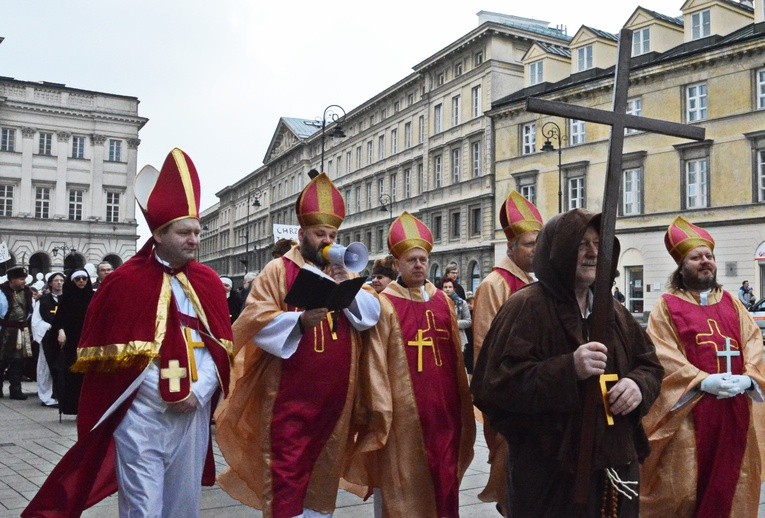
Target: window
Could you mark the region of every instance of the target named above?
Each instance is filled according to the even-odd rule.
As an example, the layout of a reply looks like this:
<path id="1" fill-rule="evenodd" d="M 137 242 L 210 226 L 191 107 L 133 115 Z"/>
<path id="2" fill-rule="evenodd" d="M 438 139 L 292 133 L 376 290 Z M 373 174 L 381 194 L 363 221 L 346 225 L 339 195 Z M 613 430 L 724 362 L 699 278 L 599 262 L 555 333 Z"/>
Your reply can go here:
<path id="1" fill-rule="evenodd" d="M 632 49 L 632 56 L 636 56 L 644 54 L 650 52 L 650 28 L 644 28 L 633 32 Z"/>
<path id="2" fill-rule="evenodd" d="M 423 194 L 425 188 L 424 179 L 424 167 L 422 163 L 417 165 L 417 191 L 418 195 Z"/>
<path id="3" fill-rule="evenodd" d="M 381 111 L 381 121 L 385 120 L 386 119 L 388 115 L 388 111 L 387 108 L 383 108 Z"/>
<path id="4" fill-rule="evenodd" d="M 382 178 L 378 178 L 377 181 L 377 187 L 378 195 L 382 195 L 385 191 L 384 190 L 384 179 Z"/>
<path id="5" fill-rule="evenodd" d="M 471 107 L 472 117 L 475 118 L 481 115 L 481 85 L 471 88 Z"/>
<path id="6" fill-rule="evenodd" d="M 623 174 L 622 201 L 622 214 L 626 216 L 642 214 L 642 170 L 639 168 L 633 168 L 631 169 L 624 169 Z"/>
<path id="7" fill-rule="evenodd" d="M 367 142 L 367 164 L 372 164 L 373 160 L 373 144 L 371 140 Z"/>
<path id="8" fill-rule="evenodd" d="M 480 176 L 481 170 L 481 151 L 480 142 L 471 142 L 471 164 L 472 176 L 475 178 Z"/>
<path id="9" fill-rule="evenodd" d="M 424 116 L 420 115 L 418 119 L 418 143 L 423 143 L 425 138 L 425 127 Z"/>
<path id="10" fill-rule="evenodd" d="M 455 184 L 460 182 L 461 170 L 461 153 L 459 148 L 457 148 L 452 150 L 451 155 L 452 179 L 452 183 Z"/>
<path id="11" fill-rule="evenodd" d="M 626 113 L 629 115 L 642 116 L 642 98 L 636 98 L 632 99 L 628 99 Z M 636 129 L 630 128 L 625 128 L 625 135 L 639 133 L 640 131 Z"/>
<path id="12" fill-rule="evenodd" d="M 398 188 L 397 183 L 397 173 L 391 173 L 390 180 L 390 191 L 391 201 L 396 201 L 397 197 L 397 192 Z"/>
<path id="13" fill-rule="evenodd" d="M 434 242 L 441 242 L 442 238 L 442 215 L 434 215 L 432 219 L 432 226 L 431 230 L 434 238 Z"/>
<path id="14" fill-rule="evenodd" d="M 691 14 L 691 22 L 692 40 L 695 40 L 709 36 L 711 32 L 710 10 L 705 10 Z"/>
<path id="15" fill-rule="evenodd" d="M 442 132 L 442 104 L 439 104 L 434 107 L 434 133 L 436 134 Z"/>
<path id="16" fill-rule="evenodd" d="M 450 214 L 450 239 L 459 239 L 461 236 L 461 214 L 458 210 Z"/>
<path id="17" fill-rule="evenodd" d="M 39 137 L 39 155 L 52 155 L 52 133 L 46 132 L 40 132 Z"/>
<path id="18" fill-rule="evenodd" d="M 385 136 L 381 134 L 378 138 L 378 159 L 381 160 L 385 158 Z"/>
<path id="19" fill-rule="evenodd" d="M 84 191 L 77 189 L 71 189 L 69 192 L 69 200 L 68 219 L 78 221 L 82 220 L 82 212 Z"/>
<path id="20" fill-rule="evenodd" d="M 567 177 L 566 184 L 567 206 L 568 210 L 579 208 L 585 208 L 585 193 L 584 176 L 577 172 L 577 176 Z"/>
<path id="21" fill-rule="evenodd" d="M 371 128 L 375 123 L 375 114 L 371 114 L 369 118 L 370 126 Z"/>
<path id="22" fill-rule="evenodd" d="M 346 165 L 346 173 L 350 173 L 351 171 L 352 154 L 351 151 L 347 151 L 346 154 L 345 167 Z"/>
<path id="23" fill-rule="evenodd" d="M 12 128 L 2 128 L 0 131 L 0 151 L 15 151 L 15 138 L 16 130 Z"/>
<path id="24" fill-rule="evenodd" d="M 50 219 L 50 193 L 51 189 L 48 187 L 35 187 L 35 218 L 46 219 Z"/>
<path id="25" fill-rule="evenodd" d="M 524 174 L 516 177 L 516 190 L 526 199 L 533 204 L 536 204 L 537 193 L 536 188 L 536 174 Z"/>
<path id="26" fill-rule="evenodd" d="M 708 206 L 708 163 L 705 157 L 700 159 L 692 159 L 685 162 L 685 205 L 684 209 L 690 209 L 703 208 Z"/>
<path id="27" fill-rule="evenodd" d="M 372 183 L 367 181 L 366 186 L 366 208 L 371 210 L 372 206 Z"/>
<path id="28" fill-rule="evenodd" d="M 407 122 L 404 126 L 404 149 L 408 149 L 412 147 L 412 127 L 411 122 Z"/>
<path id="29" fill-rule="evenodd" d="M 757 85 L 756 89 L 757 93 L 757 109 L 761 110 L 765 109 L 765 69 L 761 69 L 757 71 Z"/>
<path id="30" fill-rule="evenodd" d="M 113 162 L 121 162 L 121 147 L 122 141 L 114 139 L 109 139 L 109 156 L 108 161 Z"/>
<path id="31" fill-rule="evenodd" d="M 384 229 L 382 228 L 378 228 L 377 237 L 377 250 L 379 251 L 383 251 L 387 248 L 385 248 L 384 233 Z"/>
<path id="32" fill-rule="evenodd" d="M 355 209 L 356 213 L 361 212 L 361 186 L 356 186 L 354 190 L 355 200 Z"/>
<path id="33" fill-rule="evenodd" d="M 84 154 L 85 136 L 72 136 L 72 152 L 71 157 L 77 159 L 84 159 Z"/>
<path id="34" fill-rule="evenodd" d="M 460 96 L 459 95 L 452 97 L 452 126 L 454 127 L 460 125 L 460 111 L 461 107 Z"/>
<path id="35" fill-rule="evenodd" d="M 398 152 L 397 131 L 396 127 L 395 128 L 391 130 L 391 155 L 392 155 Z"/>
<path id="36" fill-rule="evenodd" d="M 407 199 L 411 197 L 411 168 L 406 168 L 408 169 L 404 169 L 404 199 Z"/>
<path id="37" fill-rule="evenodd" d="M 442 72 L 437 74 L 436 82 L 437 86 L 440 86 L 444 84 L 445 80 L 445 74 Z"/>
<path id="38" fill-rule="evenodd" d="M 351 196 L 351 189 L 347 187 L 344 191 L 344 193 L 343 197 L 346 203 L 346 206 L 349 214 L 351 211 L 353 206 Z"/>
<path id="39" fill-rule="evenodd" d="M 480 51 L 474 54 L 473 59 L 473 64 L 475 68 L 483 63 L 483 53 L 484 52 Z"/>
<path id="40" fill-rule="evenodd" d="M 707 86 L 704 82 L 699 84 L 691 85 L 686 88 L 686 118 L 688 123 L 706 120 L 707 116 Z"/>
<path id="41" fill-rule="evenodd" d="M 540 61 L 536 61 L 529 64 L 529 85 L 535 85 L 543 82 L 543 63 L 540 59 Z"/>
<path id="42" fill-rule="evenodd" d="M 434 188 L 441 188 L 442 180 L 442 155 L 438 155 L 434 157 Z"/>
<path id="43" fill-rule="evenodd" d="M 454 76 L 457 77 L 463 74 L 463 64 L 461 63 L 456 63 L 454 67 Z"/>
<path id="44" fill-rule="evenodd" d="M 480 206 L 476 207 L 470 207 L 470 237 L 480 236 L 482 224 L 481 219 L 481 210 Z"/>
<path id="45" fill-rule="evenodd" d="M 414 102 L 414 95 L 413 93 L 409 93 L 408 95 L 407 93 L 407 106 L 411 106 Z"/>
<path id="46" fill-rule="evenodd" d="M 334 171 L 333 168 L 333 160 L 328 158 L 326 170 L 327 174 L 331 177 Z"/>
<path id="47" fill-rule="evenodd" d="M 393 108 L 394 112 L 394 113 L 398 113 L 400 110 L 400 102 L 395 100 Z"/>
<path id="48" fill-rule="evenodd" d="M 120 214 L 120 193 L 116 192 L 106 192 L 106 222 L 118 222 Z"/>
<path id="49" fill-rule="evenodd" d="M 584 47 L 580 47 L 577 51 L 577 71 L 583 71 L 591 69 L 593 65 L 592 62 L 592 47 L 593 46 L 589 45 Z"/>
<path id="50" fill-rule="evenodd" d="M 531 154 L 536 152 L 536 127 L 534 122 L 530 123 L 524 124 L 522 126 L 522 154 L 525 155 Z"/>
<path id="51" fill-rule="evenodd" d="M 9 185 L 0 185 L 0 216 L 6 216 L 8 217 L 12 216 L 13 208 L 13 186 Z"/>
<path id="52" fill-rule="evenodd" d="M 362 149 L 360 145 L 356 147 L 356 168 L 357 170 L 361 168 L 362 166 Z"/>
<path id="53" fill-rule="evenodd" d="M 585 126 L 584 121 L 571 119 L 570 122 L 570 126 L 569 130 L 570 136 L 570 145 L 584 144 L 586 135 L 585 132 Z"/>

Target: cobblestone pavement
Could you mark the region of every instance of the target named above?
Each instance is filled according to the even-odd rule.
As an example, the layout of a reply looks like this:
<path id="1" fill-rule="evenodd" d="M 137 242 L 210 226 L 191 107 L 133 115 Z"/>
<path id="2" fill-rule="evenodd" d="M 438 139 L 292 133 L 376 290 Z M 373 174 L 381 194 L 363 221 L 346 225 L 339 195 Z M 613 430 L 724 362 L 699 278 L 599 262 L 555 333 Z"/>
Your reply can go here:
<path id="1" fill-rule="evenodd" d="M 60 423 L 57 410 L 43 407 L 35 396 L 36 387 L 33 383 L 24 382 L 23 390 L 30 397 L 25 401 L 9 400 L 6 387 L 5 398 L 0 400 L 0 518 L 17 517 L 36 492 L 56 463 L 76 440 L 76 425 L 74 417 L 64 415 Z M 488 477 L 488 452 L 479 423 L 475 448 L 475 457 L 462 482 L 460 493 L 460 514 L 462 518 L 499 517 L 493 505 L 480 502 L 476 496 L 483 488 Z M 202 490 L 202 516 L 212 518 L 260 517 L 261 513 L 232 499 L 216 485 Z M 341 490 L 338 494 L 337 508 L 334 514 L 335 518 L 364 518 L 373 516 L 371 501 L 364 502 L 356 496 Z M 117 503 L 116 495 L 106 499 L 83 514 L 85 518 L 117 517 Z M 225 463 L 216 446 L 214 447 L 218 473 L 225 468 Z M 765 505 L 762 492 L 758 518 L 765 518 Z"/>

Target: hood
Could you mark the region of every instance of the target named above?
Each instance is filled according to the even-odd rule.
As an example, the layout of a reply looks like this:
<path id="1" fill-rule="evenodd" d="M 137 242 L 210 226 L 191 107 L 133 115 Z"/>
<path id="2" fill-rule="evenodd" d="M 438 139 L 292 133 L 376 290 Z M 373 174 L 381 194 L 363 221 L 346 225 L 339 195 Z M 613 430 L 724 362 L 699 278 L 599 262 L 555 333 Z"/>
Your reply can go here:
<path id="1" fill-rule="evenodd" d="M 575 300 L 574 287 L 578 247 L 588 226 L 593 226 L 600 231 L 601 214 L 579 209 L 574 209 L 565 213 L 554 216 L 544 226 L 538 235 L 533 263 L 535 275 L 542 286 L 557 298 Z M 615 276 L 617 261 L 620 251 L 618 239 L 614 242 L 613 265 L 610 277 L 612 283 Z"/>

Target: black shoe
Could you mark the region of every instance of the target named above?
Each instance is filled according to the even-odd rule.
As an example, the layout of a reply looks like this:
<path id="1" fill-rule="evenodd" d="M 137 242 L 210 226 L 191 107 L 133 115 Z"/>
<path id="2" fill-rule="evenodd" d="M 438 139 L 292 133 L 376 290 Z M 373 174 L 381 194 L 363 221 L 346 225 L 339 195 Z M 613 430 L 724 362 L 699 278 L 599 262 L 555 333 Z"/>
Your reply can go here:
<path id="1" fill-rule="evenodd" d="M 19 389 L 20 390 L 11 390 L 10 395 L 10 399 L 15 400 L 24 400 L 28 399 L 28 396 L 26 395 Z"/>

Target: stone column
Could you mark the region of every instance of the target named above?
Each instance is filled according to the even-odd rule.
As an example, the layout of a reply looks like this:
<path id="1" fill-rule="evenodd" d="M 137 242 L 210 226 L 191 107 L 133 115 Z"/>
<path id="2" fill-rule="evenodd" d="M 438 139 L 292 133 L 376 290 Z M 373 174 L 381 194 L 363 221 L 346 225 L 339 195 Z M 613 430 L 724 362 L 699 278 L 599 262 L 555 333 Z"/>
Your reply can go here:
<path id="1" fill-rule="evenodd" d="M 104 157 L 105 154 L 104 145 L 106 141 L 106 136 L 92 133 L 91 138 L 92 151 L 91 170 L 91 204 L 89 212 L 91 217 L 97 217 L 102 222 L 105 218 L 105 196 L 103 191 Z"/>
<path id="2" fill-rule="evenodd" d="M 34 195 L 32 183 L 33 159 L 35 151 L 35 142 L 34 137 L 37 131 L 36 128 L 28 127 L 22 127 L 22 156 L 21 179 L 19 187 L 19 202 L 20 214 L 26 214 L 32 218 L 34 215 Z"/>
<path id="3" fill-rule="evenodd" d="M 68 218 L 68 202 L 67 173 L 69 149 L 69 144 L 71 137 L 71 133 L 63 131 L 56 132 L 57 140 L 55 153 L 57 158 L 57 168 L 55 192 L 55 200 L 52 212 L 52 216 L 57 219 L 64 219 Z"/>

